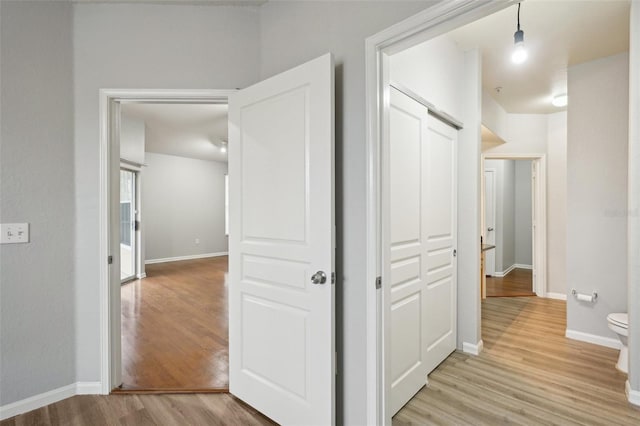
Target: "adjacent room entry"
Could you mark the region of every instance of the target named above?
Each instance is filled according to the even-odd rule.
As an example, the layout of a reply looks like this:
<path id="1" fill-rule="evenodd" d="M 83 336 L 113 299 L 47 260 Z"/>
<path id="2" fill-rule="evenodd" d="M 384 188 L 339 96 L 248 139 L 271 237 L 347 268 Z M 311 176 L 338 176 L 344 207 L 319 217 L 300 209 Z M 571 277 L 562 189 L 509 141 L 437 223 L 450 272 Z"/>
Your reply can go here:
<path id="1" fill-rule="evenodd" d="M 102 252 L 105 256 L 102 299 L 104 359 L 102 373 L 103 389 L 116 391 L 124 383 L 126 365 L 138 363 L 144 371 L 140 379 L 171 379 L 191 369 L 203 376 L 219 367 L 228 369 L 228 391 L 280 424 L 334 424 L 336 363 L 335 326 L 334 95 L 334 68 L 332 54 L 328 54 L 242 90 L 182 90 L 101 90 L 102 155 L 105 160 L 102 191 Z M 114 271 L 120 267 L 120 256 L 112 255 L 110 248 L 120 244 L 119 223 L 119 166 L 124 147 L 118 129 L 121 110 L 129 105 L 153 103 L 154 98 L 166 107 L 194 103 L 228 107 L 228 144 L 208 143 L 208 149 L 229 150 L 228 177 L 228 256 L 209 256 L 186 259 L 176 256 L 151 258 L 154 244 L 149 238 L 154 216 L 203 210 L 201 204 L 190 210 L 174 199 L 155 209 L 144 192 L 153 187 L 151 168 L 167 164 L 167 153 L 144 151 L 143 161 L 138 160 L 143 197 L 140 232 L 146 235 L 142 251 L 147 264 L 139 279 L 122 286 L 119 272 L 116 281 Z M 180 168 L 184 173 L 160 172 L 159 193 L 168 192 L 179 178 L 196 169 L 192 166 Z M 165 349 L 142 355 L 138 345 L 158 336 Z M 188 223 L 184 219 L 165 225 L 188 235 L 194 245 L 206 242 L 186 232 Z M 151 391 L 174 392 L 227 391 L 190 386 L 186 389 L 163 388 Z M 228 350 L 228 357 L 217 357 L 212 342 Z M 206 285 L 217 282 L 221 291 L 213 294 L 213 304 L 207 303 L 213 291 Z M 182 313 L 163 315 L 162 309 L 177 307 Z M 147 122 L 138 127 L 148 133 L 143 139 L 154 135 Z M 181 196 L 193 191 L 192 186 L 181 184 Z M 187 350 L 187 342 L 196 342 L 200 350 Z M 159 238 L 176 248 L 176 240 Z M 227 188 L 226 179 L 221 179 L 220 188 Z M 147 324 L 141 317 L 154 318 Z M 222 196 L 220 209 L 227 204 Z"/>
<path id="2" fill-rule="evenodd" d="M 120 172 L 120 259 L 121 281 L 125 282 L 136 278 L 137 272 L 137 230 L 137 209 L 136 172 L 131 170 L 121 169 Z"/>

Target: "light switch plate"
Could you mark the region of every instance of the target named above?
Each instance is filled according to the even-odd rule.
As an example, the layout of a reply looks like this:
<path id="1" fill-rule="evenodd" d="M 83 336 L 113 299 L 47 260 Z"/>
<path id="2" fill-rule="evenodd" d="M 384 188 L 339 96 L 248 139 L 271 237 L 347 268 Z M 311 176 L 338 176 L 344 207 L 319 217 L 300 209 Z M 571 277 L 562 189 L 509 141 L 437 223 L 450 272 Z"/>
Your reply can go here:
<path id="1" fill-rule="evenodd" d="M 29 223 L 7 223 L 5 224 L 0 224 L 0 243 L 4 244 L 23 243 L 29 243 Z"/>

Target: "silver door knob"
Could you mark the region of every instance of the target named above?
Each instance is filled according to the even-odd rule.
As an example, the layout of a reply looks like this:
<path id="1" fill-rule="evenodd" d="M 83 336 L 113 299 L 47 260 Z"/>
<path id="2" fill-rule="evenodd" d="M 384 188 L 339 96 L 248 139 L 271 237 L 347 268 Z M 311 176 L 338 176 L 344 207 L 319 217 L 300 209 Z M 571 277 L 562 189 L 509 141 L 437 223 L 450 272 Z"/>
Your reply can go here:
<path id="1" fill-rule="evenodd" d="M 490 231 L 494 231 L 494 228 L 492 227 L 490 227 L 486 230 Z"/>
<path id="2" fill-rule="evenodd" d="M 327 279 L 325 272 L 321 271 L 317 271 L 316 273 L 312 275 L 311 280 L 312 284 L 322 284 L 326 283 Z"/>

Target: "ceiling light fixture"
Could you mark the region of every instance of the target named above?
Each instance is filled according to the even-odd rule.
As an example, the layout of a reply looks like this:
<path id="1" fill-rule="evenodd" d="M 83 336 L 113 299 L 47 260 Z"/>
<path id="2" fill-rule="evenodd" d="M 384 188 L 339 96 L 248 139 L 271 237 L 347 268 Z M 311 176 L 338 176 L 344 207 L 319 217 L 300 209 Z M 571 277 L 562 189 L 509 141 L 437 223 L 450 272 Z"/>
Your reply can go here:
<path id="1" fill-rule="evenodd" d="M 221 141 L 220 152 L 222 153 L 226 153 L 227 151 L 227 147 L 228 141 L 223 139 Z"/>
<path id="2" fill-rule="evenodd" d="M 555 106 L 558 107 L 562 107 L 567 106 L 568 102 L 568 98 L 567 94 L 563 94 L 555 96 L 554 96 L 551 103 Z"/>
<path id="3" fill-rule="evenodd" d="M 524 32 L 520 28 L 520 8 L 522 4 L 518 3 L 517 24 L 517 30 L 514 34 L 514 42 L 515 46 L 511 57 L 512 61 L 517 64 L 520 64 L 526 61 L 528 54 L 524 46 Z"/>

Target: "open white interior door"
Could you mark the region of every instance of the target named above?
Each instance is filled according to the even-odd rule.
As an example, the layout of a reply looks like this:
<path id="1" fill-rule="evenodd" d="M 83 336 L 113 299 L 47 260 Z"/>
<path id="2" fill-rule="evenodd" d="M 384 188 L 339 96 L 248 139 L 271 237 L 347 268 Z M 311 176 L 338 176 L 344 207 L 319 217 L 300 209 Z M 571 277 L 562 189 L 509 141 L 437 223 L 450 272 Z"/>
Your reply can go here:
<path id="1" fill-rule="evenodd" d="M 289 425 L 331 424 L 335 423 L 334 262 L 334 87 L 332 55 L 328 54 L 233 94 L 229 99 L 229 193 L 230 197 L 229 284 L 229 340 L 230 392 L 280 424 Z"/>

